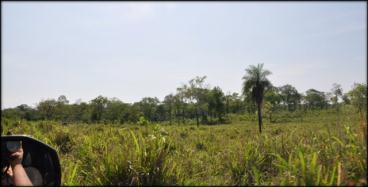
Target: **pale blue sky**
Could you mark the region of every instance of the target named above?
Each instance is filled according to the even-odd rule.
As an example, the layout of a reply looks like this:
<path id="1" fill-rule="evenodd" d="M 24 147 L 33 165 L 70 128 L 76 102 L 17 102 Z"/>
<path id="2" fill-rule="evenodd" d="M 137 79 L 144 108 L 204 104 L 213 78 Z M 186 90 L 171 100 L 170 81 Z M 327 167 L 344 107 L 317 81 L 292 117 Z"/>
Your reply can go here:
<path id="1" fill-rule="evenodd" d="M 323 91 L 330 91 L 333 83 L 340 83 L 345 91 L 350 90 L 354 82 L 366 82 L 367 40 L 366 3 L 360 2 L 199 2 L 2 2 L 2 73 L 2 109 L 23 104 L 34 106 L 43 99 L 54 98 L 65 94 L 72 104 L 78 99 L 88 101 L 100 95 L 118 98 L 125 102 L 135 102 L 146 96 L 158 97 L 161 101 L 166 94 L 175 93 L 177 87 L 196 76 L 208 75 L 207 82 L 212 86 L 220 86 L 224 92 L 240 92 L 245 68 L 252 64 L 265 63 L 264 67 L 274 73 L 269 77 L 274 86 L 281 86 L 288 83 L 296 87 L 300 93 L 312 88 Z"/>

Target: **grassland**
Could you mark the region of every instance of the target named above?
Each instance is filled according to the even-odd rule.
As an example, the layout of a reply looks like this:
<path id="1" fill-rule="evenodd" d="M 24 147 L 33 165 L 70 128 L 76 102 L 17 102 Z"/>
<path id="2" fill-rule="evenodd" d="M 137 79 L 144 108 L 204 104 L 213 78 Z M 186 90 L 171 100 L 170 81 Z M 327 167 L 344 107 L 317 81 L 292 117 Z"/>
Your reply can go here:
<path id="1" fill-rule="evenodd" d="M 266 120 L 262 134 L 258 134 L 258 126 L 253 116 L 245 115 L 230 116 L 233 122 L 229 124 L 207 126 L 150 124 L 146 126 L 103 124 L 74 124 L 62 125 L 56 122 L 34 122 L 2 120 L 2 134 L 10 131 L 14 134 L 28 134 L 56 148 L 61 159 L 62 173 L 62 184 L 67 185 L 367 185 L 367 156 L 366 143 L 361 136 L 358 116 L 352 108 L 343 108 L 338 116 L 334 110 L 313 111 L 301 114 L 289 113 L 275 115 L 276 123 L 271 123 Z"/>

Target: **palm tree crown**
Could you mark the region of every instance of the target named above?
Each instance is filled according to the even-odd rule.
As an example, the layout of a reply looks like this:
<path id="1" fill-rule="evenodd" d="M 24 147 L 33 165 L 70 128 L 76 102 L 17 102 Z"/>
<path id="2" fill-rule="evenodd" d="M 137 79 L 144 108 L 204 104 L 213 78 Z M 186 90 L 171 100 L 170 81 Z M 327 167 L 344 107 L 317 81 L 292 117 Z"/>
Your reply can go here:
<path id="1" fill-rule="evenodd" d="M 256 103 L 262 103 L 263 97 L 264 89 L 271 86 L 271 84 L 269 80 L 268 80 L 266 76 L 270 75 L 272 73 L 270 71 L 266 70 L 263 69 L 263 64 L 258 64 L 257 66 L 251 65 L 246 69 L 245 70 L 247 74 L 242 78 L 244 80 L 243 85 L 243 95 L 247 95 L 250 93 L 252 97 L 252 99 L 256 101 Z"/>

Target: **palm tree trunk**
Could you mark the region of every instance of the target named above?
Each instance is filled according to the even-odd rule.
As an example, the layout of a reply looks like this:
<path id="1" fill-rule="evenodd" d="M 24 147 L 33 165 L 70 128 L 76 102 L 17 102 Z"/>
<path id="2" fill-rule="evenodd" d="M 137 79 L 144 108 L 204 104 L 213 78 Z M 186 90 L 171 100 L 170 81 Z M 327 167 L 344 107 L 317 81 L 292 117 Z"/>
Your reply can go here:
<path id="1" fill-rule="evenodd" d="M 259 103 L 257 103 L 258 113 L 258 118 L 259 128 L 259 132 L 262 133 L 262 119 L 261 108 L 261 104 Z"/>

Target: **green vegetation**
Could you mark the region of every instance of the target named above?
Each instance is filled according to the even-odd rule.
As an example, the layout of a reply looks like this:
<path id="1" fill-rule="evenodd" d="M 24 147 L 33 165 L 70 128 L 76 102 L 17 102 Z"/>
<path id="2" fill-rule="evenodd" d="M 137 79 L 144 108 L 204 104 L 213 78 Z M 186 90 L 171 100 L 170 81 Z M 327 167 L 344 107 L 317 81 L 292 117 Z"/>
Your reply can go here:
<path id="1" fill-rule="evenodd" d="M 263 69 L 263 65 L 249 66 L 243 79 L 243 91 L 241 95 L 237 93 L 223 93 L 219 86 L 211 87 L 205 83 L 206 76 L 196 77 L 177 89 L 177 93 L 167 95 L 162 102 L 156 98 L 147 97 L 133 104 L 123 102 L 115 98 L 110 99 L 100 96 L 88 102 L 78 102 L 71 105 L 65 96 L 41 101 L 35 109 L 25 105 L 2 110 L 1 134 L 28 134 L 56 148 L 61 158 L 62 174 L 62 184 L 67 185 L 367 185 L 367 84 L 357 84 L 348 92 L 344 94 L 340 85 L 334 84 L 330 92 L 325 93 L 314 89 L 308 89 L 304 94 L 299 92 L 290 84 L 279 87 L 273 86 L 266 76 L 272 73 Z"/>
<path id="2" fill-rule="evenodd" d="M 177 93 L 167 95 L 162 102 L 158 98 L 146 97 L 138 102 L 132 103 L 125 103 L 116 98 L 108 98 L 99 96 L 89 102 L 78 102 L 71 104 L 63 94 L 57 100 L 50 99 L 39 102 L 35 109 L 25 104 L 20 105 L 14 108 L 3 109 L 0 116 L 10 119 L 33 121 L 47 120 L 58 121 L 64 124 L 81 122 L 91 124 L 96 123 L 107 124 L 105 123 L 121 124 L 132 123 L 137 124 L 142 117 L 146 120 L 153 123 L 169 123 L 192 124 L 192 123 L 209 125 L 214 124 L 224 124 L 229 123 L 228 116 L 236 114 L 248 115 L 261 114 L 259 111 L 264 110 L 265 116 L 272 120 L 274 112 L 288 111 L 292 113 L 297 113 L 320 109 L 326 109 L 337 108 L 341 105 L 354 105 L 358 112 L 364 115 L 367 107 L 367 102 L 366 98 L 367 88 L 367 84 L 354 84 L 353 89 L 346 93 L 342 93 L 342 89 L 337 85 L 332 85 L 337 87 L 333 87 L 332 92 L 325 93 L 314 89 L 307 90 L 305 94 L 299 92 L 292 86 L 288 84 L 280 87 L 272 86 L 265 86 L 261 104 L 257 104 L 256 99 L 252 95 L 252 84 L 244 90 L 240 96 L 237 92 L 224 94 L 220 87 L 216 86 L 212 88 L 208 85 L 204 85 L 205 77 L 197 77 L 189 81 L 189 86 L 187 85 L 177 88 Z"/>
<path id="3" fill-rule="evenodd" d="M 208 126 L 184 125 L 175 124 L 170 125 L 150 124 L 141 120 L 141 126 L 127 124 L 123 125 L 105 124 L 71 124 L 67 126 L 51 121 L 29 122 L 2 119 L 3 132 L 10 131 L 15 134 L 29 134 L 56 148 L 61 157 L 62 173 L 62 182 L 66 185 L 172 185 L 353 185 L 366 185 L 367 167 L 367 155 L 366 144 L 359 139 L 359 117 L 354 111 L 352 106 L 342 106 L 340 112 L 340 123 L 336 123 L 336 110 L 332 109 L 307 112 L 303 114 L 303 121 L 299 121 L 300 116 L 287 112 L 275 113 L 280 122 L 271 123 L 265 119 L 263 134 L 258 133 L 256 118 L 245 115 L 234 115 L 230 117 L 234 123 L 223 125 Z"/>

